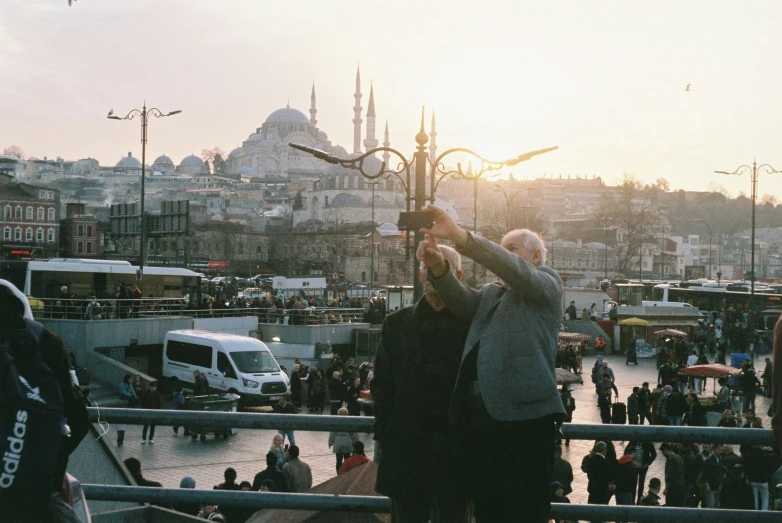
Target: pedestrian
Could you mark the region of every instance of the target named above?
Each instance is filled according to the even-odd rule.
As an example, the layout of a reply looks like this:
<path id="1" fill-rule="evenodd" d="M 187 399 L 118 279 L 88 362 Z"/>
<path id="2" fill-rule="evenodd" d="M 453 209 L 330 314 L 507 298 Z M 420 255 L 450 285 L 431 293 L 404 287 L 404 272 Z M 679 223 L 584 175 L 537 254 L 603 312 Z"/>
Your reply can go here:
<path id="1" fill-rule="evenodd" d="M 668 424 L 672 426 L 681 426 L 682 424 L 684 415 L 687 409 L 687 403 L 678 388 L 672 386 L 672 391 L 666 402 L 666 410 L 668 418 Z"/>
<path id="2" fill-rule="evenodd" d="M 309 387 L 310 399 L 308 402 L 308 408 L 311 407 L 314 414 L 323 414 L 324 406 L 325 405 L 326 387 L 327 386 L 323 371 L 320 369 L 316 369 L 315 373 L 310 373 L 313 377 Z"/>
<path id="3" fill-rule="evenodd" d="M 639 403 L 640 387 L 633 387 L 633 391 L 631 395 L 627 399 L 627 406 L 628 424 L 633 425 L 638 425 L 639 421 Z"/>
<path id="4" fill-rule="evenodd" d="M 572 423 L 572 414 L 576 407 L 576 403 L 570 392 L 569 385 L 563 384 L 561 388 L 560 395 L 565 411 L 564 423 Z M 565 438 L 565 446 L 569 446 L 570 438 Z M 558 437 L 557 445 L 561 445 L 561 438 Z"/>
<path id="5" fill-rule="evenodd" d="M 353 455 L 343 462 L 338 472 L 338 475 L 342 475 L 359 466 L 371 460 L 364 454 L 364 444 L 360 441 L 358 441 L 353 444 Z"/>
<path id="6" fill-rule="evenodd" d="M 291 445 L 288 450 L 288 459 L 282 469 L 282 473 L 286 478 L 289 487 L 289 491 L 295 493 L 303 493 L 308 491 L 312 486 L 312 474 L 310 466 L 299 459 L 300 448 L 295 445 Z"/>
<path id="7" fill-rule="evenodd" d="M 278 461 L 278 457 L 277 453 L 271 451 L 266 454 L 266 469 L 255 475 L 252 486 L 252 490 L 257 492 L 261 490 L 261 485 L 264 481 L 269 480 L 273 482 L 275 492 L 288 492 L 289 490 L 286 477 L 279 469 L 277 465 Z M 280 437 L 277 434 L 275 438 Z"/>
<path id="8" fill-rule="evenodd" d="M 344 393 L 342 382 L 342 369 L 340 366 L 337 370 L 333 371 L 329 384 L 329 394 L 331 411 L 331 415 L 336 415 L 342 404 Z"/>
<path id="9" fill-rule="evenodd" d="M 564 486 L 560 483 L 555 481 L 551 483 L 550 490 L 550 503 L 570 503 L 569 499 L 564 492 Z M 557 519 L 555 523 L 568 523 L 567 520 Z"/>
<path id="10" fill-rule="evenodd" d="M 203 396 L 209 394 L 209 382 L 205 372 L 196 369 L 193 374 L 194 376 L 194 385 L 193 392 L 194 396 Z"/>
<path id="11" fill-rule="evenodd" d="M 638 395 L 638 407 L 640 423 L 643 426 L 645 419 L 650 426 L 655 422 L 652 413 L 652 392 L 650 391 L 648 382 L 643 382 L 643 383 Z M 644 486 L 642 481 L 641 488 Z"/>
<path id="12" fill-rule="evenodd" d="M 149 480 L 143 477 L 140 461 L 136 457 L 131 457 L 124 460 L 125 466 L 130 473 L 137 486 L 144 487 L 162 487 L 161 483 Z"/>
<path id="13" fill-rule="evenodd" d="M 345 394 L 345 402 L 348 410 L 349 416 L 361 416 L 361 406 L 358 400 L 359 400 L 362 387 L 360 377 L 356 376 L 352 381 L 352 382 L 347 388 Z"/>
<path id="14" fill-rule="evenodd" d="M 658 478 L 650 478 L 647 494 L 642 498 L 638 504 L 644 506 L 660 506 L 660 498 L 661 480 Z"/>
<path id="15" fill-rule="evenodd" d="M 623 455 L 619 458 L 616 472 L 615 489 L 615 499 L 617 505 L 634 505 L 636 497 L 636 490 L 638 482 L 638 473 L 635 462 L 635 448 L 629 446 L 625 448 Z"/>
<path id="16" fill-rule="evenodd" d="M 712 452 L 712 445 L 705 442 L 702 446 L 701 458 L 703 462 L 702 471 L 702 490 L 701 495 L 703 508 L 718 508 L 723 480 L 724 468 L 717 457 Z"/>
<path id="17" fill-rule="evenodd" d="M 638 476 L 638 489 L 637 496 L 638 504 L 641 504 L 646 475 L 651 464 L 656 460 L 657 453 L 652 442 L 636 440 L 628 443 L 627 449 L 632 449 L 635 466 Z"/>
<path id="18" fill-rule="evenodd" d="M 286 462 L 288 457 L 287 453 L 288 445 L 283 445 L 284 441 L 283 436 L 278 433 L 273 437 L 273 441 L 271 446 L 269 452 L 274 454 L 277 458 L 276 467 L 280 471 Z"/>
<path id="19" fill-rule="evenodd" d="M 716 397 L 716 407 L 720 410 L 724 410 L 729 408 L 730 404 L 730 390 L 727 383 L 727 379 L 723 377 L 718 379 L 718 383 L 720 386 L 720 391 L 713 393 Z"/>
<path id="20" fill-rule="evenodd" d="M 685 425 L 690 426 L 706 426 L 706 413 L 704 408 L 701 404 L 696 393 L 691 393 L 686 396 L 687 410 L 685 414 Z"/>
<path id="21" fill-rule="evenodd" d="M 190 503 L 186 502 L 184 503 L 173 503 L 172 506 L 173 510 L 192 516 L 198 516 L 201 506 L 199 503 Z M 196 485 L 196 481 L 193 477 L 188 475 L 183 477 L 180 481 L 179 489 L 195 489 Z"/>
<path id="22" fill-rule="evenodd" d="M 172 394 L 172 406 L 173 410 L 185 410 L 185 402 L 184 391 L 183 387 L 179 386 L 174 391 Z M 179 425 L 175 425 L 173 428 L 175 434 L 178 435 Z M 184 436 L 189 436 L 190 434 L 187 428 L 188 427 L 184 427 Z"/>
<path id="23" fill-rule="evenodd" d="M 241 490 L 241 486 L 236 483 L 237 473 L 235 469 L 231 467 L 227 467 L 224 472 L 224 482 L 213 487 L 214 490 L 237 491 Z"/>
<path id="24" fill-rule="evenodd" d="M 666 501 L 666 506 L 685 507 L 685 495 L 684 462 L 681 456 L 675 453 L 672 445 L 668 443 L 664 443 L 660 446 L 660 450 L 666 458 L 665 473 L 665 490 L 663 491 Z"/>
<path id="25" fill-rule="evenodd" d="M 728 472 L 727 478 L 723 484 L 720 495 L 720 508 L 725 509 L 752 510 L 756 510 L 756 503 L 753 499 L 753 491 L 745 476 L 743 464 L 735 464 Z"/>
<path id="26" fill-rule="evenodd" d="M 764 370 L 762 376 L 762 382 L 765 396 L 773 399 L 773 366 L 772 362 L 770 358 L 765 358 L 765 365 Z"/>
<path id="27" fill-rule="evenodd" d="M 771 459 L 761 447 L 757 447 L 750 445 L 741 445 L 741 452 L 744 462 L 744 472 L 751 488 L 753 493 L 754 510 L 769 511 L 769 494 L 768 479 L 774 471 L 770 468 Z"/>
<path id="28" fill-rule="evenodd" d="M 350 457 L 354 443 L 359 440 L 357 434 L 352 432 L 331 432 L 329 436 L 328 444 L 332 451 L 336 457 L 336 470 L 338 472 L 344 460 Z M 348 412 L 346 408 L 339 408 L 338 416 L 347 416 Z M 415 465 L 406 460 L 406 466 Z M 379 493 L 384 493 L 379 491 Z"/>
<path id="29" fill-rule="evenodd" d="M 147 391 L 144 392 L 141 401 L 141 408 L 149 410 L 158 410 L 162 409 L 162 399 L 157 389 L 157 382 L 151 382 Z M 153 445 L 154 443 L 155 424 L 144 424 L 142 432 L 142 444 L 148 443 Z M 147 441 L 147 435 L 149 435 L 149 439 Z"/>
<path id="30" fill-rule="evenodd" d="M 565 496 L 572 492 L 572 483 L 574 479 L 572 467 L 570 463 L 562 457 L 562 446 L 555 446 L 555 454 L 552 471 L 551 481 L 560 483 L 563 487 Z"/>
<path id="31" fill-rule="evenodd" d="M 598 399 L 598 405 L 600 409 L 600 415 L 602 424 L 609 424 L 612 422 L 611 409 L 612 405 L 611 400 L 611 393 L 609 388 Z"/>
<path id="32" fill-rule="evenodd" d="M 632 339 L 630 341 L 628 348 L 626 352 L 626 366 L 633 362 L 636 366 L 638 364 L 637 357 L 637 351 L 638 335 L 634 334 Z"/>
<path id="33" fill-rule="evenodd" d="M 431 213 L 435 224 L 431 230 L 422 230 L 431 236 L 419 245 L 417 256 L 428 269 L 427 279 L 448 308 L 465 321 L 471 321 L 449 414 L 471 450 L 465 463 L 470 473 L 475 504 L 475 521 L 548 521 L 551 466 L 555 443 L 556 419 L 565 413 L 558 394 L 554 364 L 562 315 L 563 283 L 554 270 L 545 266 L 546 247 L 539 235 L 526 229 L 509 231 L 499 245 L 461 229 L 445 211 L 431 204 L 425 209 Z M 461 254 L 469 257 L 500 277 L 500 282 L 489 283 L 477 291 L 462 285 L 437 247 L 436 237 L 450 239 Z M 474 449 L 488 441 L 503 451 L 503 460 L 488 460 Z M 523 515 L 516 509 L 520 506 L 526 507 Z"/>
<path id="34" fill-rule="evenodd" d="M 127 407 L 134 408 L 138 406 L 138 397 L 132 383 L 132 374 L 125 374 L 122 382 L 119 386 L 119 398 L 127 402 Z"/>
<path id="35" fill-rule="evenodd" d="M 287 394 L 284 394 L 280 396 L 278 403 L 273 406 L 273 412 L 277 414 L 298 414 L 298 408 L 294 403 L 289 401 L 291 395 Z M 295 445 L 294 430 L 292 429 L 279 429 L 278 432 L 282 437 L 284 442 L 286 435 L 290 444 Z"/>
<path id="36" fill-rule="evenodd" d="M 739 382 L 743 397 L 743 411 L 750 409 L 755 412 L 755 401 L 757 393 L 757 387 L 760 386 L 760 382 L 757 377 L 754 369 L 750 366 L 739 374 Z"/>
<path id="37" fill-rule="evenodd" d="M 611 495 L 611 488 L 610 486 L 614 479 L 614 473 L 611 466 L 606 459 L 607 446 L 605 442 L 601 441 L 597 441 L 587 463 L 588 487 L 588 504 L 595 504 L 608 505 Z"/>

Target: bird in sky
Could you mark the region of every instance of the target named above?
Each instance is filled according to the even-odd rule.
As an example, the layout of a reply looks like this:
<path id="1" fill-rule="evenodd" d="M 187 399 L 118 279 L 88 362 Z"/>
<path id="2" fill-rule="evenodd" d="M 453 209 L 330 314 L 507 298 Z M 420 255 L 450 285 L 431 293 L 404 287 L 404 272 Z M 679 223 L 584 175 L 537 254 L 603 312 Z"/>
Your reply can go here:
<path id="1" fill-rule="evenodd" d="M 688 92 L 691 91 L 690 86 L 691 88 L 691 84 L 687 84 L 685 90 L 686 91 Z"/>
<path id="2" fill-rule="evenodd" d="M 111 109 L 108 114 L 107 116 L 112 116 L 113 114 L 113 109 Z"/>

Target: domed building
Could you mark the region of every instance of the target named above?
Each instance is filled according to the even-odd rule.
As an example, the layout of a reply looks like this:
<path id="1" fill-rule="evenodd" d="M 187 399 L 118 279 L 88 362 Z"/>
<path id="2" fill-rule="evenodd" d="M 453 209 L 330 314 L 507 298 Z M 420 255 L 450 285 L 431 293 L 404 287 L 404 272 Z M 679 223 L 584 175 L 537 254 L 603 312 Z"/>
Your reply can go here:
<path id="1" fill-rule="evenodd" d="M 376 135 L 376 117 L 373 87 L 371 88 L 366 116 L 366 135 L 362 142 L 363 109 L 360 103 L 362 97 L 359 72 L 357 71 L 352 120 L 353 124 L 353 145 L 351 154 L 343 146 L 332 144 L 325 132 L 318 127 L 315 87 L 312 87 L 309 117 L 289 104 L 270 113 L 261 125 L 248 135 L 242 144 L 229 153 L 226 160 L 227 173 L 252 178 L 283 178 L 302 189 L 303 208 L 294 211 L 294 225 L 303 222 L 318 222 L 338 224 L 349 222 L 367 222 L 371 221 L 373 193 L 376 223 L 397 222 L 399 211 L 406 208 L 404 189 L 400 180 L 393 176 L 387 179 L 368 180 L 359 171 L 328 163 L 289 146 L 292 142 L 325 151 L 338 158 L 354 158 L 379 145 Z M 371 174 L 380 173 L 383 161 L 388 166 L 392 164 L 389 154 L 385 152 L 382 159 L 372 156 L 364 158 L 364 171 Z M 386 123 L 383 146 L 390 147 L 388 127 Z M 431 147 L 436 152 L 435 134 L 433 127 Z"/>
<path id="2" fill-rule="evenodd" d="M 123 157 L 115 166 L 115 172 L 124 172 L 130 174 L 136 174 L 141 172 L 141 162 L 137 158 L 133 157 L 131 152 L 128 152 L 127 156 Z"/>
<path id="3" fill-rule="evenodd" d="M 165 155 L 162 155 L 155 159 L 152 165 L 152 169 L 158 171 L 165 173 L 175 172 L 175 166 L 171 158 Z"/>
<path id="4" fill-rule="evenodd" d="M 205 164 L 202 159 L 192 154 L 183 159 L 177 167 L 176 170 L 178 173 L 192 175 L 196 175 L 205 171 Z"/>

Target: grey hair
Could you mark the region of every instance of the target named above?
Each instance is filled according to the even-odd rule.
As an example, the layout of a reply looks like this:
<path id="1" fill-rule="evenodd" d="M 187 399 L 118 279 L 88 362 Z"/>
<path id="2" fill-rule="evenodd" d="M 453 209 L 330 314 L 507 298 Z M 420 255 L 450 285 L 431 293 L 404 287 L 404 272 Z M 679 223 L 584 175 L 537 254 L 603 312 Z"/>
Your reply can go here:
<path id="1" fill-rule="evenodd" d="M 545 243 L 540 235 L 528 229 L 516 229 L 511 231 L 510 231 L 503 236 L 502 242 L 504 243 L 507 238 L 517 235 L 521 237 L 521 241 L 525 249 L 529 254 L 533 254 L 537 249 L 541 254 L 541 265 L 546 265 L 547 250 L 545 246 Z"/>
<path id="2" fill-rule="evenodd" d="M 604 452 L 607 450 L 607 446 L 605 442 L 603 441 L 597 441 L 595 445 L 594 450 L 596 453 Z"/>

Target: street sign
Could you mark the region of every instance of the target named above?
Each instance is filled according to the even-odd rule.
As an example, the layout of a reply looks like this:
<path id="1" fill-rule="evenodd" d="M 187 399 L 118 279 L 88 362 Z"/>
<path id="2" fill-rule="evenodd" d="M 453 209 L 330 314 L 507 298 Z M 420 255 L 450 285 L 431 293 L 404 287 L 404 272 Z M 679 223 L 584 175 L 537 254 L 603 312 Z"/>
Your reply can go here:
<path id="1" fill-rule="evenodd" d="M 137 281 L 141 281 L 142 279 L 142 273 L 141 269 L 137 269 L 136 274 L 136 279 Z"/>

